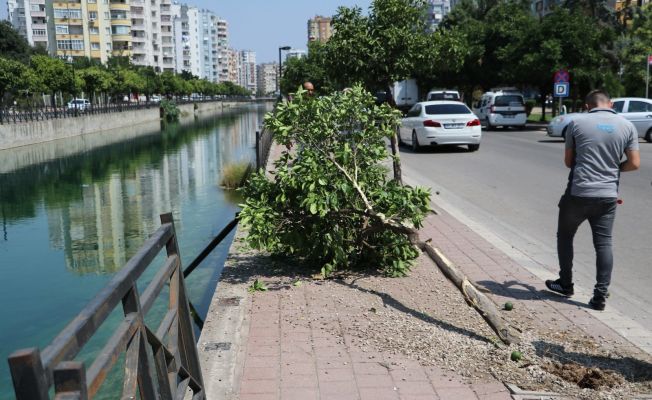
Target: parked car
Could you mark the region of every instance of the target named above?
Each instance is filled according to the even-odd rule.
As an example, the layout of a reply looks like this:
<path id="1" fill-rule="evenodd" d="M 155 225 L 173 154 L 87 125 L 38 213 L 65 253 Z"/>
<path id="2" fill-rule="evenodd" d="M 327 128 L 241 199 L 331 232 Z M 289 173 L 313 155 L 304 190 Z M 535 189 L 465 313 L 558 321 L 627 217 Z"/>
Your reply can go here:
<path id="1" fill-rule="evenodd" d="M 556 117 L 551 120 L 547 127 L 547 134 L 552 137 L 560 137 L 565 138 L 567 132 L 567 128 L 571 121 L 572 121 L 579 116 L 584 115 L 584 113 L 570 113 L 568 114 L 560 115 Z"/>
<path id="2" fill-rule="evenodd" d="M 488 130 L 498 126 L 507 127 L 513 126 L 522 128 L 526 125 L 527 115 L 523 95 L 516 89 L 507 88 L 505 89 L 494 89 L 483 94 L 480 100 L 474 104 L 474 112 Z"/>
<path id="3" fill-rule="evenodd" d="M 150 95 L 149 101 L 153 103 L 160 103 L 161 99 L 161 97 L 157 95 L 152 95 L 151 97 Z"/>
<path id="4" fill-rule="evenodd" d="M 431 90 L 428 94 L 426 98 L 427 101 L 447 100 L 452 101 L 460 101 L 461 98 L 459 92 L 454 90 Z"/>
<path id="5" fill-rule="evenodd" d="M 643 138 L 648 142 L 652 143 L 652 100 L 643 98 L 617 98 L 612 100 L 614 110 L 628 120 L 633 123 L 637 130 L 639 138 Z"/>
<path id="6" fill-rule="evenodd" d="M 91 104 L 89 100 L 85 99 L 78 99 L 76 98 L 67 103 L 66 108 L 69 110 L 73 110 L 84 111 L 91 107 Z"/>
<path id="7" fill-rule="evenodd" d="M 428 101 L 415 104 L 401 121 L 399 132 L 399 144 L 409 143 L 414 151 L 418 151 L 421 146 L 454 145 L 467 145 L 470 151 L 476 151 L 480 148 L 481 134 L 481 122 L 466 105 L 457 101 Z"/>

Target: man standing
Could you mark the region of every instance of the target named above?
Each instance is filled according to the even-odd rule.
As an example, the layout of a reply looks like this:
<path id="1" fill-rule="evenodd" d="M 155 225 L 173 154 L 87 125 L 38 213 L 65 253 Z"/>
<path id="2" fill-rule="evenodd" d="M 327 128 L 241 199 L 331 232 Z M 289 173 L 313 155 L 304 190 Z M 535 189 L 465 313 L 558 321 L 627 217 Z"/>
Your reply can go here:
<path id="1" fill-rule="evenodd" d="M 574 294 L 572 275 L 573 253 L 573 240 L 578 227 L 587 219 L 591 227 L 596 256 L 597 282 L 589 305 L 595 310 L 604 310 L 613 266 L 612 241 L 612 232 L 616 210 L 620 173 L 637 170 L 640 164 L 640 157 L 637 131 L 631 123 L 615 113 L 612 109 L 612 104 L 607 92 L 594 90 L 586 97 L 587 114 L 572 121 L 567 128 L 565 152 L 565 164 L 570 170 L 567 188 L 559 203 L 559 211 L 557 241 L 558 255 L 560 268 L 559 279 L 544 282 L 548 289 L 568 297 Z M 620 162 L 624 155 L 627 161 Z"/>

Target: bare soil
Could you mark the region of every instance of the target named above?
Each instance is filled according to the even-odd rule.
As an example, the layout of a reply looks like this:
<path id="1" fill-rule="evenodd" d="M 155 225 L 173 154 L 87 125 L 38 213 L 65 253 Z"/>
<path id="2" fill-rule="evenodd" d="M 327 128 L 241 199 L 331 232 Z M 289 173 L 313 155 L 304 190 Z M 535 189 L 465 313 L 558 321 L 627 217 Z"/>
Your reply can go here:
<path id="1" fill-rule="evenodd" d="M 505 347 L 477 313 L 467 305 L 456 287 L 447 280 L 427 257 L 422 256 L 408 278 L 389 278 L 373 275 L 342 275 L 333 279 L 317 280 L 303 274 L 289 262 L 275 259 L 273 263 L 269 257 L 250 250 L 240 254 L 242 268 L 230 269 L 234 275 L 229 278 L 252 282 L 257 278 L 265 282 L 271 290 L 298 290 L 293 283 L 300 279 L 309 301 L 324 301 L 328 299 L 335 303 L 340 323 L 331 329 L 333 335 L 346 337 L 353 348 L 370 353 L 400 354 L 419 361 L 423 365 L 432 365 L 455 373 L 469 383 L 481 382 L 491 378 L 516 385 L 525 390 L 553 392 L 580 399 L 629 399 L 652 393 L 652 358 L 644 353 L 629 354 L 619 350 L 615 343 L 603 340 L 599 343 L 575 326 L 565 329 L 540 324 L 523 302 L 513 299 L 514 311 L 503 311 L 505 318 L 522 332 L 522 343 Z M 523 358 L 516 363 L 509 358 L 513 350 L 522 351 Z"/>

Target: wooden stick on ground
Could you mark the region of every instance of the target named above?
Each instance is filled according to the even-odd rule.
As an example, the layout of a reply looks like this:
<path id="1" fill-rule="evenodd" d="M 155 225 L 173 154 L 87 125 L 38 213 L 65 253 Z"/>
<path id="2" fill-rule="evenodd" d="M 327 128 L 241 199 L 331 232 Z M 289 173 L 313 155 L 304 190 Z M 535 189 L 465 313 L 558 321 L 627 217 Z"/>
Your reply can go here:
<path id="1" fill-rule="evenodd" d="M 420 242 L 419 247 L 426 252 L 448 279 L 458 287 L 464 296 L 468 304 L 475 308 L 505 344 L 519 343 L 520 339 L 517 333 L 515 333 L 506 321 L 502 317 L 495 304 L 475 287 L 461 271 L 450 261 L 444 256 L 440 250 L 433 247 L 428 243 L 424 242 Z"/>

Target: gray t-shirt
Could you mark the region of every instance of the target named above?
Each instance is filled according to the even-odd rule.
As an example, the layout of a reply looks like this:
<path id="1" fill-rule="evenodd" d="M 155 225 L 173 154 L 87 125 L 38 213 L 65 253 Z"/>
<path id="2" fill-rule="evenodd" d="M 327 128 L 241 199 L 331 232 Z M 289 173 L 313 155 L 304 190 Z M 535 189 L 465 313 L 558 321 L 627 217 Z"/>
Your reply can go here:
<path id="1" fill-rule="evenodd" d="M 612 109 L 593 109 L 588 113 L 573 120 L 568 126 L 566 138 L 566 149 L 575 149 L 575 156 L 569 177 L 569 185 L 566 192 L 574 196 L 587 197 L 616 198 L 618 194 L 618 187 L 620 175 L 620 164 L 626 150 L 639 150 L 638 135 L 636 129 L 633 124 L 617 114 Z"/>

